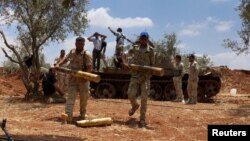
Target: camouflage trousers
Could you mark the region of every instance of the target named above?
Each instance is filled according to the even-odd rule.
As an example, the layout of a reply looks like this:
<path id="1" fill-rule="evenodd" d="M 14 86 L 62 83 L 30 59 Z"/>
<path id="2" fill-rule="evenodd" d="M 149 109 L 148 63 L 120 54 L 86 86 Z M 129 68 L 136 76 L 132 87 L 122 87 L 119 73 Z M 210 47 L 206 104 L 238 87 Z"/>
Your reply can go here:
<path id="1" fill-rule="evenodd" d="M 145 120 L 146 116 L 147 104 L 147 98 L 150 92 L 150 78 L 141 79 L 131 77 L 130 82 L 128 90 L 128 97 L 132 106 L 132 107 L 136 107 L 138 104 L 136 98 L 136 94 L 140 92 L 141 94 L 141 101 L 140 116 L 140 120 Z"/>
<path id="2" fill-rule="evenodd" d="M 178 98 L 183 98 L 182 83 L 182 77 L 180 76 L 178 77 L 173 77 L 173 81 L 176 92 L 177 99 Z"/>
<path id="3" fill-rule="evenodd" d="M 198 83 L 198 79 L 194 80 L 188 80 L 188 84 L 187 89 L 189 98 L 192 99 L 197 102 L 197 93 Z"/>
<path id="4" fill-rule="evenodd" d="M 89 85 L 90 85 L 89 81 L 75 82 L 71 80 L 68 85 L 69 85 L 68 90 L 68 97 L 66 103 L 65 109 L 65 113 L 71 118 L 73 117 L 73 111 L 75 103 L 76 98 L 79 93 L 80 96 L 80 115 L 82 118 L 86 118 L 85 117 L 87 102 L 88 99 L 90 94 L 89 89 Z"/>
<path id="5" fill-rule="evenodd" d="M 57 74 L 58 84 L 61 90 L 62 89 L 64 92 L 67 91 L 68 76 L 68 75 L 63 73 L 59 73 Z"/>

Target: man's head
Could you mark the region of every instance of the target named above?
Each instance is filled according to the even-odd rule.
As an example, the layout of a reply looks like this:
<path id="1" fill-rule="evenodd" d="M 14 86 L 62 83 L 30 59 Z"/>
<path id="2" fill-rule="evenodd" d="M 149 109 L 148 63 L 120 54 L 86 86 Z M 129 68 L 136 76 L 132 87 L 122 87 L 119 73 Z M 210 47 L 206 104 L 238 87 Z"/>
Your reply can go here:
<path id="1" fill-rule="evenodd" d="M 149 34 L 146 32 L 142 32 L 141 31 L 139 40 L 141 45 L 144 46 L 148 44 Z"/>
<path id="2" fill-rule="evenodd" d="M 195 59 L 195 55 L 193 54 L 191 54 L 187 57 L 189 58 L 189 62 L 193 62 Z"/>
<path id="3" fill-rule="evenodd" d="M 81 52 L 83 50 L 85 43 L 85 39 L 83 37 L 80 37 L 76 38 L 75 42 L 76 50 L 77 52 Z"/>
<path id="4" fill-rule="evenodd" d="M 65 56 L 65 50 L 63 48 L 60 52 L 60 56 L 62 57 Z"/>
<path id="5" fill-rule="evenodd" d="M 175 61 L 178 62 L 182 61 L 181 60 L 181 55 L 176 55 L 175 57 Z"/>
<path id="6" fill-rule="evenodd" d="M 98 38 L 99 34 L 100 33 L 96 32 L 94 34 L 95 38 Z"/>
<path id="7" fill-rule="evenodd" d="M 122 28 L 117 28 L 117 32 L 122 32 Z"/>

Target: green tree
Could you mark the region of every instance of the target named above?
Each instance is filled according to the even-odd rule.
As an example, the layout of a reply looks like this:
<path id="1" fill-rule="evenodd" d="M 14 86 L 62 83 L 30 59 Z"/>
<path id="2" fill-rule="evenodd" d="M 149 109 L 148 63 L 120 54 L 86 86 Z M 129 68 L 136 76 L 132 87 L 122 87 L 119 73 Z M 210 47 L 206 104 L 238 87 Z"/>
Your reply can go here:
<path id="1" fill-rule="evenodd" d="M 203 54 L 201 57 L 197 57 L 197 63 L 198 63 L 200 67 L 209 67 L 213 66 L 213 62 L 211 60 L 208 56 L 208 55 Z"/>
<path id="2" fill-rule="evenodd" d="M 175 56 L 175 55 L 180 54 L 180 50 L 178 49 L 178 45 L 180 42 L 180 40 L 179 42 L 175 33 L 169 33 L 171 34 L 166 34 L 163 39 L 157 42 L 154 42 L 156 53 L 156 66 L 166 68 L 172 68 L 172 62 Z M 202 55 L 201 57 L 197 56 L 196 55 L 196 60 L 198 63 L 200 67 L 210 67 L 214 64 L 213 63 L 209 57 L 207 56 L 209 55 Z M 181 54 L 183 63 L 184 63 L 184 68 L 187 69 L 188 67 L 189 61 L 187 57 L 189 56 L 186 54 Z"/>
<path id="3" fill-rule="evenodd" d="M 195 59 L 197 62 L 199 66 L 199 68 L 203 68 L 212 67 L 213 65 L 213 61 L 212 63 L 211 58 L 207 57 L 209 56 L 204 54 L 201 56 L 196 56 L 196 59 Z M 188 68 L 189 62 L 188 55 L 184 54 L 183 56 L 182 54 L 182 60 L 184 64 L 184 69 L 187 70 Z"/>
<path id="4" fill-rule="evenodd" d="M 156 66 L 167 68 L 172 67 L 171 62 L 173 58 L 176 54 L 180 53 L 179 49 L 177 47 L 179 42 L 175 33 L 171 33 L 169 34 L 165 34 L 163 39 L 157 42 L 154 42 L 156 54 L 156 58 L 157 62 L 156 61 Z"/>
<path id="5" fill-rule="evenodd" d="M 6 57 L 11 61 L 19 65 L 23 77 L 23 81 L 26 88 L 27 89 L 26 98 L 31 98 L 38 94 L 40 70 L 41 63 L 40 58 L 40 53 L 44 47 L 50 42 L 57 41 L 57 42 L 62 41 L 66 38 L 69 33 L 72 33 L 76 35 L 80 35 L 84 33 L 86 26 L 87 28 L 86 9 L 86 4 L 89 2 L 86 0 L 23 0 L 1 0 L 0 7 L 0 13 L 1 19 L 4 19 L 4 22 L 10 26 L 15 26 L 18 34 L 16 38 L 24 48 L 25 53 L 29 56 L 33 55 L 32 64 L 33 64 L 31 68 L 29 68 L 24 64 L 22 56 L 18 50 L 19 46 L 9 44 L 7 40 L 3 31 L 0 31 L 3 41 L 6 47 L 13 53 L 16 58 L 14 58 L 8 54 L 6 50 L 2 47 L 3 53 L 4 51 Z M 32 86 L 28 76 L 31 72 L 34 77 L 33 85 Z"/>
<path id="6" fill-rule="evenodd" d="M 19 70 L 19 66 L 15 63 L 14 63 L 9 60 L 3 62 L 3 66 L 7 71 L 7 73 L 10 73 L 15 72 Z"/>
<path id="7" fill-rule="evenodd" d="M 224 44 L 225 48 L 229 48 L 233 51 L 236 52 L 237 55 L 244 53 L 248 54 L 249 52 L 250 43 L 249 45 L 250 35 L 250 0 L 241 0 L 239 6 L 237 7 L 237 11 L 239 11 L 239 15 L 242 21 L 242 27 L 240 31 L 238 33 L 241 39 L 241 42 L 228 39 L 226 39 L 224 40 Z"/>

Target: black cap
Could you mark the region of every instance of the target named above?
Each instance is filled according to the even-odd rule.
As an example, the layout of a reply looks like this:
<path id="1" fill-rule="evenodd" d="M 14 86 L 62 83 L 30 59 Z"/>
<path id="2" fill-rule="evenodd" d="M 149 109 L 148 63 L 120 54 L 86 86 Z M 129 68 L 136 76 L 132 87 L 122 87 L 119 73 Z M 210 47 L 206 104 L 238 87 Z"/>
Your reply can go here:
<path id="1" fill-rule="evenodd" d="M 187 57 L 190 58 L 195 58 L 195 55 L 193 54 L 191 54 Z"/>
<path id="2" fill-rule="evenodd" d="M 117 32 L 122 32 L 122 28 L 118 27 L 120 28 L 117 28 Z"/>
<path id="3" fill-rule="evenodd" d="M 84 41 L 86 40 L 82 37 L 78 37 L 77 36 L 76 41 Z"/>

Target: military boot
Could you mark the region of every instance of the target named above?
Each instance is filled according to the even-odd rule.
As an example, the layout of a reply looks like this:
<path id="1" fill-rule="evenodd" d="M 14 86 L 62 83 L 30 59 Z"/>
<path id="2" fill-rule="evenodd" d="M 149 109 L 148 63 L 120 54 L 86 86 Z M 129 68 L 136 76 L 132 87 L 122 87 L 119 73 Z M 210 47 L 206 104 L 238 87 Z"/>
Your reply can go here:
<path id="1" fill-rule="evenodd" d="M 137 106 L 134 106 L 129 110 L 128 115 L 131 116 L 132 116 L 139 107 L 139 104 L 135 105 Z"/>
<path id="2" fill-rule="evenodd" d="M 73 120 L 72 115 L 63 113 L 62 115 L 61 113 L 61 117 L 63 121 L 62 123 L 65 124 L 72 124 Z"/>
<path id="3" fill-rule="evenodd" d="M 80 113 L 79 118 L 78 116 L 78 120 L 85 120 L 86 119 L 85 114 L 86 113 Z"/>
<path id="4" fill-rule="evenodd" d="M 172 101 L 175 102 L 183 102 L 184 98 L 183 100 L 183 97 L 179 96 L 178 97 L 177 96 L 175 100 Z"/>
<path id="5" fill-rule="evenodd" d="M 193 97 L 193 99 L 192 104 L 196 104 L 197 102 L 197 97 Z"/>
<path id="6" fill-rule="evenodd" d="M 193 98 L 191 97 L 189 98 L 188 99 L 185 103 L 186 104 L 191 104 L 191 102 Z"/>
<path id="7" fill-rule="evenodd" d="M 142 128 L 146 128 L 146 124 L 145 120 L 141 119 L 139 122 L 139 127 Z"/>
<path id="8" fill-rule="evenodd" d="M 189 98 L 185 104 L 196 104 L 196 101 L 194 97 L 190 97 L 192 98 Z"/>

